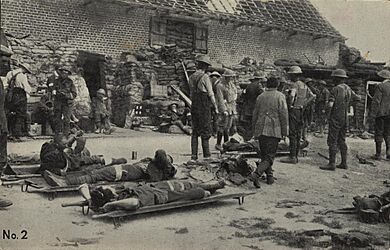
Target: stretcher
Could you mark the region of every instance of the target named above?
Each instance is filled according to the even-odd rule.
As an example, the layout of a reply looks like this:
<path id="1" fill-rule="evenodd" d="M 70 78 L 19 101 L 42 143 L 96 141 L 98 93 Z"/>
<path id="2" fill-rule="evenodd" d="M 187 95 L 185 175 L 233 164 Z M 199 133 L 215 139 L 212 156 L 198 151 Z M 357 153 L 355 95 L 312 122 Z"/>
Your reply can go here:
<path id="1" fill-rule="evenodd" d="M 79 190 L 80 185 L 74 185 L 62 187 L 38 187 L 31 185 L 25 184 L 28 186 L 24 188 L 24 192 L 31 193 L 36 193 L 48 195 L 48 200 L 53 200 L 58 197 L 59 194 L 61 193 L 78 192 Z M 116 186 L 125 183 L 129 186 L 129 185 L 134 184 L 134 186 L 136 186 L 140 184 L 136 182 L 99 182 L 94 184 L 89 184 L 90 187 L 99 186 Z M 34 187 L 34 189 L 29 189 L 29 187 Z"/>
<path id="2" fill-rule="evenodd" d="M 107 218 L 112 219 L 115 226 L 120 226 L 120 220 L 127 217 L 144 214 L 164 211 L 183 208 L 188 207 L 193 207 L 208 204 L 214 203 L 231 199 L 237 199 L 241 206 L 244 202 L 244 197 L 255 194 L 255 192 L 247 192 L 245 193 L 221 194 L 212 195 L 212 196 L 198 200 L 184 201 L 180 201 L 159 205 L 150 206 L 146 207 L 142 207 L 134 211 L 117 210 L 101 214 L 92 215 L 92 218 L 95 219 Z M 83 212 L 85 211 L 83 207 Z"/>

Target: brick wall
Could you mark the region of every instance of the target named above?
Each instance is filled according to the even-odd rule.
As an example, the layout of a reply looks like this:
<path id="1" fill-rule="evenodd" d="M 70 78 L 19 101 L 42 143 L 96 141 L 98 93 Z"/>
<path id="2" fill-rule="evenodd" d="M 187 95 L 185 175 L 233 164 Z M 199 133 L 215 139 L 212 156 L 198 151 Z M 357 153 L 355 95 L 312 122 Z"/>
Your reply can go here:
<path id="1" fill-rule="evenodd" d="M 104 1 L 94 1 L 88 5 L 85 0 L 1 0 L 2 13 L 1 18 L 1 25 L 6 31 L 18 35 L 30 34 L 34 36 L 51 38 L 63 42 L 67 41 L 77 49 L 89 51 L 118 57 L 122 52 L 135 50 L 149 44 L 149 21 L 153 11 L 139 9 Z M 246 26 L 235 29 L 233 24 L 224 25 L 212 20 L 209 25 L 209 53 L 212 59 L 228 65 L 236 64 L 241 61 L 243 57 L 250 56 L 260 61 L 264 59 L 271 63 L 277 59 L 300 59 L 306 63 L 305 54 L 314 62 L 319 54 L 330 65 L 337 65 L 338 55 L 338 45 L 327 39 L 321 39 L 314 41 L 308 36 L 297 36 L 287 39 L 287 33 L 273 31 L 262 34 L 260 28 Z"/>
<path id="2" fill-rule="evenodd" d="M 336 65 L 338 61 L 338 51 L 339 47 L 338 43 L 334 43 L 328 39 L 321 39 L 313 41 L 311 36 L 296 35 L 287 40 L 287 33 L 284 32 L 272 31 L 262 34 L 260 27 L 249 27 L 245 26 L 234 29 L 233 24 L 220 24 L 217 22 L 211 22 L 209 26 L 209 54 L 212 59 L 217 60 L 227 65 L 231 65 L 239 63 L 245 57 L 251 57 L 259 61 L 264 61 L 271 63 L 278 59 L 298 59 L 307 62 L 304 56 L 305 53 L 311 61 L 315 62 L 319 54 L 323 58 L 328 65 Z"/>
<path id="3" fill-rule="evenodd" d="M 149 16 L 148 11 L 137 9 L 131 9 L 125 6 L 96 1 L 91 4 L 83 4 L 88 1 L 80 0 L 1 0 L 1 25 L 6 31 L 19 36 L 30 34 L 33 36 L 52 38 L 56 40 L 66 42 L 74 46 L 78 49 L 109 55 L 117 56 L 124 51 L 134 50 L 147 45 L 149 41 Z"/>

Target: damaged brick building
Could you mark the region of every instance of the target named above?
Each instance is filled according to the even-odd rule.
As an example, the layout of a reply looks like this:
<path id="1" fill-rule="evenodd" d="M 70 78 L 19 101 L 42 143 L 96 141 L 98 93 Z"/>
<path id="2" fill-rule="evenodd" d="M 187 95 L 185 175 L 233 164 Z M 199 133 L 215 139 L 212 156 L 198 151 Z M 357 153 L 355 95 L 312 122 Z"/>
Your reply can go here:
<path id="1" fill-rule="evenodd" d="M 33 65 L 33 81 L 36 86 L 43 83 L 51 70 L 50 64 L 56 61 L 65 64 L 74 65 L 84 77 L 91 96 L 99 88 L 105 88 L 111 92 L 112 100 L 124 100 L 112 105 L 118 111 L 119 106 L 128 106 L 129 102 L 140 102 L 144 94 L 139 82 L 144 86 L 152 81 L 162 85 L 175 85 L 186 79 L 180 61 L 184 59 L 190 59 L 194 54 L 207 53 L 213 61 L 227 67 L 238 64 L 244 57 L 249 57 L 263 64 L 272 64 L 277 60 L 296 60 L 316 62 L 320 59 L 328 65 L 337 65 L 339 60 L 339 44 L 346 40 L 319 13 L 309 0 L 158 0 L 36 0 L 1 0 L 2 11 L 1 26 L 10 41 L 10 48 L 14 51 L 10 63 L 25 62 Z M 124 55 L 134 54 L 139 55 L 140 50 L 143 60 L 148 62 L 135 65 L 123 62 Z M 183 53 L 182 58 L 170 55 L 168 60 L 159 47 L 165 45 L 175 45 L 175 53 Z M 141 67 L 141 76 L 136 77 L 130 72 L 136 67 Z M 125 116 L 121 115 L 116 123 L 123 125 Z M 119 113 L 129 112 L 127 108 Z"/>

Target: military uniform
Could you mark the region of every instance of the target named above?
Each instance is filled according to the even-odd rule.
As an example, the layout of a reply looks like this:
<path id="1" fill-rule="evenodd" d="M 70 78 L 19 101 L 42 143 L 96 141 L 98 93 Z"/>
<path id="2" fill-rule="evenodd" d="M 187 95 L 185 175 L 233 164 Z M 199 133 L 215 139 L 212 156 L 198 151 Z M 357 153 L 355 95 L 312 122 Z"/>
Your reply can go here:
<path id="1" fill-rule="evenodd" d="M 251 139 L 253 135 L 252 127 L 252 123 L 253 113 L 255 108 L 256 100 L 259 95 L 263 93 L 263 89 L 260 83 L 256 82 L 252 82 L 252 83 L 248 85 L 245 91 L 242 96 L 243 102 L 242 114 L 242 118 L 244 125 L 245 130 L 245 134 L 244 138 L 246 141 Z"/>
<path id="2" fill-rule="evenodd" d="M 200 136 L 202 140 L 203 156 L 207 158 L 211 156 L 209 145 L 209 139 L 212 134 L 212 125 L 211 114 L 212 104 L 215 100 L 211 82 L 209 76 L 205 73 L 199 70 L 198 70 L 193 74 L 191 75 L 189 81 L 191 92 L 191 96 L 192 104 L 191 108 L 192 124 L 192 140 L 191 144 L 192 148 L 192 159 L 197 159 L 198 149 L 198 137 Z"/>
<path id="3" fill-rule="evenodd" d="M 105 101 L 103 96 L 98 96 L 93 99 L 94 112 L 94 116 L 95 124 L 96 128 L 99 132 L 103 130 L 103 131 L 108 133 L 110 131 L 111 127 L 109 119 L 109 113 L 106 107 Z"/>
<path id="4" fill-rule="evenodd" d="M 322 134 L 327 121 L 326 111 L 329 100 L 330 93 L 328 89 L 324 86 L 323 86 L 316 101 L 317 124 L 320 130 L 321 135 Z"/>
<path id="5" fill-rule="evenodd" d="M 286 162 L 292 159 L 293 163 L 297 162 L 300 140 L 302 136 L 302 132 L 304 128 L 304 116 L 303 118 L 305 108 L 307 108 L 309 103 L 310 103 L 314 100 L 315 96 L 305 83 L 299 80 L 295 82 L 292 82 L 287 90 L 287 96 L 286 98 L 289 111 L 289 128 L 290 150 L 290 159 L 281 162 Z"/>
<path id="6" fill-rule="evenodd" d="M 23 70 L 24 69 L 16 69 L 16 70 L 9 72 L 6 77 L 6 84 L 8 84 L 6 97 L 5 101 L 5 105 L 7 112 L 8 126 L 11 135 L 15 136 L 17 138 L 23 136 L 25 129 L 26 122 L 27 116 L 27 95 L 31 92 L 31 88 L 28 82 L 27 77 Z"/>
<path id="7" fill-rule="evenodd" d="M 7 133 L 8 135 L 7 121 L 6 117 L 4 104 L 5 100 L 5 92 L 4 87 L 2 81 L 0 81 L 0 175 L 2 171 L 7 162 Z"/>
<path id="8" fill-rule="evenodd" d="M 375 119 L 375 134 L 376 150 L 375 159 L 381 159 L 381 149 L 383 140 L 385 141 L 386 147 L 386 158 L 390 160 L 390 71 L 386 70 L 381 71 L 377 74 L 386 79 L 386 80 L 381 83 L 377 86 L 372 102 L 371 111 L 370 115 Z"/>
<path id="9" fill-rule="evenodd" d="M 55 132 L 58 133 L 62 132 L 63 134 L 68 135 L 70 131 L 70 124 L 72 112 L 72 108 L 74 100 L 77 95 L 77 91 L 75 86 L 73 82 L 70 78 L 66 77 L 67 78 L 59 78 L 55 80 L 54 87 L 55 91 L 54 100 L 54 110 L 55 128 Z"/>

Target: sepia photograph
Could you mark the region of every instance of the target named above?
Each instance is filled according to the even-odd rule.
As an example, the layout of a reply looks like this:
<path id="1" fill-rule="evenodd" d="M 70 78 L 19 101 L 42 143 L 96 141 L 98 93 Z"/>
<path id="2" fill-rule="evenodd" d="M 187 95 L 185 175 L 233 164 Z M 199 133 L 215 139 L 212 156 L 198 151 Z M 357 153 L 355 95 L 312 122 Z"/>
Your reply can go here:
<path id="1" fill-rule="evenodd" d="M 1 0 L 0 65 L 0 250 L 268 250 L 278 249 L 390 250 L 390 0 Z"/>

